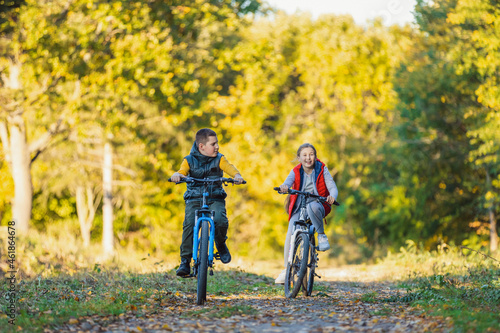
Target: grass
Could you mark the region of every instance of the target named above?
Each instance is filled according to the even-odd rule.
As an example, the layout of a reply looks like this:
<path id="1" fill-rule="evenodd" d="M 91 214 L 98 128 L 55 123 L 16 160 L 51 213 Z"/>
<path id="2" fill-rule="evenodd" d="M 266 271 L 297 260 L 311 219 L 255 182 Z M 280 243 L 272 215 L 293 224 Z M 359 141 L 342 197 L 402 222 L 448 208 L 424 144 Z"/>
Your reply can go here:
<path id="1" fill-rule="evenodd" d="M 437 274 L 416 277 L 404 282 L 401 286 L 407 288 L 407 294 L 400 297 L 399 301 L 406 302 L 415 307 L 421 308 L 426 314 L 453 318 L 457 332 L 480 331 L 485 332 L 496 328 L 495 332 L 499 332 L 500 318 L 498 314 L 500 309 L 500 290 L 499 285 L 500 271 L 499 267 L 470 267 L 467 275 L 455 275 L 451 273 Z"/>
<path id="2" fill-rule="evenodd" d="M 233 316 L 250 316 L 256 313 L 256 309 L 248 305 L 243 305 L 200 308 L 185 306 L 192 303 L 196 290 L 196 279 L 178 279 L 172 266 L 178 259 L 159 259 L 132 253 L 121 253 L 112 261 L 95 260 L 92 251 L 86 252 L 75 246 L 76 240 L 67 238 L 56 241 L 54 237 L 38 237 L 18 242 L 19 270 L 16 283 L 17 313 L 14 327 L 8 323 L 9 318 L 4 313 L 7 304 L 8 280 L 2 274 L 7 271 L 4 261 L 0 263 L 0 327 L 2 331 L 25 329 L 35 332 L 41 332 L 46 328 L 54 328 L 82 317 L 95 315 L 104 316 L 125 315 L 143 316 L 164 311 L 166 307 L 183 304 L 185 317 L 204 317 L 225 318 Z M 398 253 L 389 255 L 372 268 L 386 274 L 377 279 L 390 280 L 406 292 L 387 300 L 372 290 L 362 295 L 359 301 L 382 304 L 376 315 L 384 316 L 389 314 L 389 308 L 384 307 L 385 302 L 404 302 L 423 314 L 451 318 L 456 332 L 482 331 L 500 332 L 500 264 L 496 259 L 465 248 L 442 246 L 435 251 L 422 251 L 412 242 Z M 273 278 L 266 276 L 263 272 L 251 273 L 238 269 L 229 270 L 219 264 L 208 284 L 207 294 L 217 297 L 240 297 L 283 296 L 283 287 L 274 284 Z M 319 281 L 314 286 L 317 297 L 327 295 L 329 286 Z M 351 286 L 356 287 L 360 283 L 350 281 Z M 266 262 L 266 268 L 274 265 Z M 278 264 L 275 271 L 282 270 Z M 249 262 L 248 267 L 257 264 Z"/>
<path id="3" fill-rule="evenodd" d="M 385 301 L 394 301 L 407 303 L 429 315 L 453 319 L 455 332 L 500 332 L 500 262 L 496 259 L 480 252 L 463 247 L 445 247 L 433 252 L 419 251 L 414 248 L 410 251 L 403 251 L 395 257 L 387 258 L 384 263 L 405 266 L 407 277 L 400 280 L 399 287 L 406 289 L 406 293 Z"/>
<path id="4" fill-rule="evenodd" d="M 75 318 L 86 316 L 99 315 L 103 316 L 120 314 L 132 311 L 138 316 L 162 310 L 166 305 L 182 301 L 188 295 L 196 294 L 196 279 L 179 279 L 172 270 L 165 273 L 159 272 L 144 274 L 125 272 L 121 272 L 117 270 L 101 270 L 97 265 L 93 271 L 83 271 L 71 276 L 62 274 L 48 278 L 38 278 L 21 281 L 17 286 L 18 304 L 18 314 L 16 318 L 16 326 L 35 332 L 42 332 L 44 327 L 54 328 Z M 282 288 L 274 287 L 272 279 L 263 276 L 239 271 L 217 271 L 208 285 L 207 291 L 208 295 L 226 295 L 230 289 L 231 295 L 243 293 L 259 295 L 261 293 L 270 294 L 283 294 Z M 214 309 L 209 308 L 188 312 L 184 316 L 199 316 L 206 312 L 214 317 L 221 318 L 244 314 L 249 315 L 257 312 L 251 306 L 224 306 Z M 8 324 L 8 316 L 0 315 L 0 327 L 17 329 Z M 0 292 L 2 297 L 6 291 L 4 287 Z"/>

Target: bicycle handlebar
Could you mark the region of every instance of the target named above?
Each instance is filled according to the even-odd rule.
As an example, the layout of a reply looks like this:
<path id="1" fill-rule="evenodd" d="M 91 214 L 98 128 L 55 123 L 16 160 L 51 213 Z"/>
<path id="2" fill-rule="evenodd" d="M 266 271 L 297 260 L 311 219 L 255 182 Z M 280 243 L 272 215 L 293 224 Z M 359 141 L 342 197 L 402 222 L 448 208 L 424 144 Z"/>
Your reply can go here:
<path id="1" fill-rule="evenodd" d="M 280 188 L 278 187 L 274 187 L 274 190 L 281 194 L 301 195 L 303 196 L 315 198 L 319 199 L 322 201 L 326 201 L 327 199 L 327 197 L 325 197 L 321 196 L 306 192 L 296 190 L 292 189 L 288 189 L 288 192 L 284 193 L 280 192 Z M 339 206 L 340 204 L 336 201 L 334 201 L 333 205 Z"/>
<path id="2" fill-rule="evenodd" d="M 200 179 L 187 176 L 182 178 L 181 179 L 181 180 L 175 184 L 186 183 L 195 183 L 195 182 L 207 184 L 222 183 L 235 183 L 237 184 L 235 180 L 232 178 L 223 178 L 225 177 L 214 178 Z M 245 184 L 247 183 L 244 179 L 241 184 Z M 168 180 L 169 182 L 173 182 L 170 177 Z"/>

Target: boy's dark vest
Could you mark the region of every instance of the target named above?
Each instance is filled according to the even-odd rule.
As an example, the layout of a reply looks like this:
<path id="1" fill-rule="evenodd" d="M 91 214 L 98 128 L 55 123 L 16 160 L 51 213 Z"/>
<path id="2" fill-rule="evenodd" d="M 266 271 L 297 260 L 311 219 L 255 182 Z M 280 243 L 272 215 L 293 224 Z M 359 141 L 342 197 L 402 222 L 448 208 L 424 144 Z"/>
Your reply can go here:
<path id="1" fill-rule="evenodd" d="M 318 160 L 316 160 L 315 167 L 315 173 L 316 177 L 315 181 L 315 185 L 318 192 L 318 195 L 326 197 L 330 194 L 326 186 L 324 175 L 324 170 L 325 164 Z M 292 188 L 297 190 L 301 190 L 303 185 L 304 179 L 304 170 L 301 163 L 293 169 L 295 176 L 294 182 Z M 290 220 L 295 204 L 297 200 L 297 195 L 290 195 L 289 214 L 289 220 Z M 325 217 L 330 213 L 331 209 L 330 205 L 326 203 L 322 203 L 325 210 Z"/>
<path id="2" fill-rule="evenodd" d="M 218 178 L 223 176 L 223 172 L 219 166 L 222 154 L 218 153 L 216 157 L 211 160 L 207 163 L 200 162 L 196 157 L 191 154 L 185 157 L 190 167 L 189 176 L 200 179 L 207 178 Z M 184 200 L 198 199 L 202 198 L 203 184 L 195 183 L 187 183 L 187 189 L 184 195 Z M 210 199 L 222 200 L 226 198 L 227 195 L 221 185 L 211 185 L 208 189 Z"/>

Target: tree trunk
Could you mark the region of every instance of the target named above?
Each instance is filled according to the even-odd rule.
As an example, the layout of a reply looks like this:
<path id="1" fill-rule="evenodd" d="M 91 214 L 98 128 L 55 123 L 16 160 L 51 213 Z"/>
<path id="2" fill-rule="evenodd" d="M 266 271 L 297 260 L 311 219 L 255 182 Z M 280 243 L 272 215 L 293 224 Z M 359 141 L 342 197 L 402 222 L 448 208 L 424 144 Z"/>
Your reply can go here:
<path id="1" fill-rule="evenodd" d="M 490 250 L 492 253 L 497 251 L 499 238 L 498 237 L 497 226 L 495 212 L 495 207 L 493 203 L 494 202 L 490 202 L 488 206 L 488 211 L 490 226 Z M 491 188 L 491 179 L 488 170 L 486 170 L 486 176 L 487 188 L 490 192 Z"/>
<path id="2" fill-rule="evenodd" d="M 114 251 L 113 218 L 112 191 L 112 148 L 110 143 L 106 143 L 104 147 L 103 176 L 103 190 L 104 194 L 103 201 L 103 232 L 102 241 L 103 251 L 105 255 L 112 255 Z"/>
<path id="3" fill-rule="evenodd" d="M 80 226 L 81 233 L 83 241 L 83 246 L 87 248 L 90 244 L 90 228 L 88 228 L 87 221 L 88 213 L 89 213 L 85 198 L 85 191 L 83 186 L 77 186 L 76 191 L 76 200 L 77 214 Z"/>
<path id="4" fill-rule="evenodd" d="M 83 245 L 86 249 L 90 244 L 90 233 L 91 229 L 94 219 L 97 208 L 101 199 L 101 196 L 96 197 L 91 187 L 87 185 L 86 189 L 82 186 L 77 186 L 76 193 L 77 214 L 78 216 L 83 243 Z"/>
<path id="5" fill-rule="evenodd" d="M 20 114 L 12 118 L 9 125 L 10 139 L 10 149 L 11 167 L 15 190 L 14 201 L 12 207 L 12 213 L 17 229 L 21 234 L 27 232 L 29 227 L 29 222 L 31 218 L 33 190 L 32 191 L 31 168 L 31 162 L 29 146 L 27 142 L 25 126 L 22 116 Z"/>
<path id="6" fill-rule="evenodd" d="M 492 208 L 490 206 L 489 210 L 490 228 L 490 250 L 492 253 L 497 251 L 498 247 L 498 238 L 497 227 L 496 218 Z"/>
<path id="7" fill-rule="evenodd" d="M 25 121 L 24 123 L 22 105 L 20 101 L 15 101 L 7 117 L 7 125 L 3 121 L 0 127 L 0 133 L 3 144 L 6 157 L 10 167 L 15 189 L 12 211 L 13 219 L 16 224 L 16 229 L 22 234 L 28 231 L 31 216 L 33 192 L 32 188 L 30 148 L 27 141 Z M 9 68 L 10 69 L 8 77 L 2 74 L 2 78 L 5 84 L 5 87 L 14 90 L 20 90 L 22 87 L 20 79 L 21 65 L 22 64 L 11 62 Z"/>

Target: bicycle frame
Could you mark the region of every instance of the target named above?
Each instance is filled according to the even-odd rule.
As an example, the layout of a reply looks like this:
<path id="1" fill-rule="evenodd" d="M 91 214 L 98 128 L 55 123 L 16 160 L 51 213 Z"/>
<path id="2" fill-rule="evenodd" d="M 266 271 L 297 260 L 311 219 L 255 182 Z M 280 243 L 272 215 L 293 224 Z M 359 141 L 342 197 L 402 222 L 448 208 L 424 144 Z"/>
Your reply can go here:
<path id="1" fill-rule="evenodd" d="M 288 298 L 294 298 L 302 287 L 305 296 L 310 296 L 313 290 L 314 278 L 316 276 L 320 278 L 315 272 L 318 258 L 316 252 L 319 248 L 315 244 L 315 228 L 307 214 L 307 202 L 310 197 L 320 203 L 326 203 L 328 198 L 311 193 L 290 189 L 289 188 L 287 194 L 300 195 L 299 214 L 298 220 L 294 222 L 295 229 L 291 236 L 286 268 L 285 287 L 285 296 Z M 281 194 L 286 194 L 281 192 L 278 186 L 273 188 Z M 340 205 L 335 200 L 334 205 Z"/>
<path id="2" fill-rule="evenodd" d="M 301 210 L 299 220 L 295 221 L 295 229 L 290 240 L 290 244 L 295 244 L 295 240 L 299 234 L 303 233 L 307 233 L 309 236 L 310 232 L 306 228 L 308 224 L 306 220 L 302 217 L 304 213 L 301 207 Z M 291 264 L 293 259 L 293 246 L 290 246 L 290 250 L 288 252 L 288 263 Z M 303 210 L 305 211 L 305 207 Z"/>
<path id="3" fill-rule="evenodd" d="M 195 224 L 193 234 L 193 259 L 196 266 L 198 263 L 198 248 L 200 240 L 199 232 L 201 225 L 204 221 L 209 223 L 209 228 L 210 232 L 209 237 L 209 244 L 208 263 L 209 267 L 213 267 L 214 251 L 214 247 L 215 227 L 214 218 L 215 212 L 209 209 L 206 198 L 210 195 L 206 190 L 206 184 L 204 187 L 202 208 L 195 211 Z M 210 213 L 210 217 L 206 216 Z M 198 215 L 201 214 L 201 216 Z"/>
<path id="4" fill-rule="evenodd" d="M 310 221 L 307 215 L 307 207 L 305 196 L 301 201 L 300 208 L 300 212 L 299 219 L 294 222 L 295 229 L 291 237 L 290 244 L 294 244 L 297 236 L 301 233 L 307 233 L 310 235 L 312 229 L 312 234 L 314 234 L 315 230 L 314 226 L 311 226 L 308 231 L 306 226 L 310 225 Z M 293 246 L 290 246 L 288 257 L 288 263 L 292 264 L 293 258 Z"/>
<path id="5" fill-rule="evenodd" d="M 213 271 L 214 259 L 221 259 L 214 254 L 215 230 L 215 211 L 209 209 L 208 201 L 209 193 L 209 185 L 219 183 L 227 186 L 227 183 L 246 184 L 244 180 L 238 182 L 231 178 L 208 178 L 200 179 L 189 177 L 183 177 L 180 181 L 176 182 L 178 184 L 182 182 L 194 182 L 203 183 L 202 196 L 202 208 L 195 211 L 195 222 L 193 230 L 193 250 L 192 257 L 194 261 L 193 273 L 184 277 L 197 277 L 197 305 L 203 305 L 206 300 L 207 282 L 207 272 L 210 267 L 209 275 L 213 275 Z"/>
<path id="6" fill-rule="evenodd" d="M 200 182 L 204 182 L 202 194 L 202 205 L 201 209 L 195 211 L 195 223 L 193 231 L 193 259 L 195 263 L 195 276 L 197 275 L 196 268 L 199 264 L 198 249 L 200 242 L 200 237 L 199 232 L 203 223 L 207 222 L 209 225 L 209 238 L 208 261 L 208 265 L 211 269 L 213 266 L 215 255 L 214 256 L 215 236 L 215 225 L 214 218 L 215 212 L 209 209 L 207 199 L 209 196 L 208 187 L 211 182 L 211 184 L 219 182 L 225 185 L 228 183 L 235 183 L 234 179 L 221 177 L 214 179 L 198 179 L 190 177 L 185 177 L 178 183 L 185 182 L 192 182 L 196 181 Z M 245 180 L 240 184 L 246 184 Z M 172 181 L 169 177 L 168 181 Z"/>

